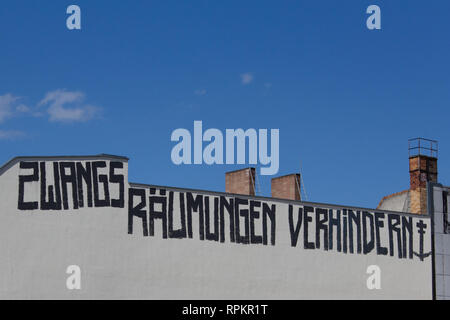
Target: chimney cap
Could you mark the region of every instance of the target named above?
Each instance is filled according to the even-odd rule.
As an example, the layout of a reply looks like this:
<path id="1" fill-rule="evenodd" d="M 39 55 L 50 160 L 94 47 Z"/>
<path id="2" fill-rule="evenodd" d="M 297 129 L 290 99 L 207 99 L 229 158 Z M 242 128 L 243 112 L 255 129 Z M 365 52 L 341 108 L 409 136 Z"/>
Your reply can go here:
<path id="1" fill-rule="evenodd" d="M 254 171 L 257 169 L 254 167 L 248 167 L 240 169 L 229 171 L 228 170 L 225 174 L 235 173 L 236 172 L 248 170 L 250 171 Z"/>
<path id="2" fill-rule="evenodd" d="M 408 139 L 408 150 L 409 158 L 420 156 L 424 156 L 438 159 L 438 141 L 419 137 L 414 138 Z"/>
<path id="3" fill-rule="evenodd" d="M 291 173 L 293 174 L 288 174 L 281 176 L 274 177 L 270 180 L 280 179 L 285 178 L 291 176 L 296 176 L 300 177 L 300 173 Z"/>

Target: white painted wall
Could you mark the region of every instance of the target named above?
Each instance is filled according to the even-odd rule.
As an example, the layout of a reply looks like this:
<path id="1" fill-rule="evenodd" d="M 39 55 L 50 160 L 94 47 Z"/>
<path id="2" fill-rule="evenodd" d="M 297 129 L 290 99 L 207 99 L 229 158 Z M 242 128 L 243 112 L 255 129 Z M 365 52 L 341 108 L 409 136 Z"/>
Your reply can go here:
<path id="1" fill-rule="evenodd" d="M 438 186 L 433 186 L 433 200 L 432 198 L 434 212 L 435 254 L 435 268 L 436 294 L 436 298 L 440 300 L 450 300 L 450 228 L 444 229 L 444 220 L 449 221 L 448 210 L 444 210 L 444 192 L 448 193 L 447 200 L 447 204 L 450 204 L 450 187 L 445 187 L 440 185 Z"/>
<path id="2" fill-rule="evenodd" d="M 294 204 L 294 212 L 311 204 L 253 197 L 276 207 L 276 245 L 269 245 L 231 243 L 227 232 L 224 243 L 199 239 L 199 224 L 194 213 L 192 239 L 162 239 L 162 220 L 155 220 L 155 236 L 144 237 L 140 219 L 133 216 L 133 234 L 128 234 L 128 183 L 125 189 L 125 208 L 88 208 L 51 211 L 34 210 L 30 211 L 18 210 L 19 175 L 29 175 L 31 170 L 19 169 L 19 161 L 0 172 L 0 298 L 7 299 L 240 299 L 432 299 L 432 279 L 431 256 L 421 261 L 415 255 L 413 259 L 398 259 L 396 250 L 394 256 L 377 255 L 374 251 L 368 254 L 353 254 L 321 249 L 304 250 L 304 227 L 300 229 L 298 244 L 292 248 L 288 216 L 289 204 Z M 82 269 L 81 290 L 67 290 L 65 269 L 70 265 L 78 265 Z M 421 219 L 427 227 L 424 237 L 424 253 L 431 250 L 431 225 L 428 217 L 414 217 L 414 251 L 419 248 L 416 225 Z M 381 290 L 368 290 L 366 270 L 369 265 L 378 265 L 381 269 Z M 167 197 L 172 190 L 174 197 L 174 228 L 180 227 L 180 192 L 185 193 L 190 190 L 165 188 Z M 37 182 L 25 184 L 25 201 L 34 201 L 39 198 L 40 186 Z M 225 194 L 194 191 L 194 195 L 202 194 L 210 198 L 210 215 L 214 212 L 214 197 Z M 151 187 L 132 184 L 132 188 L 145 189 L 147 214 Z M 389 235 L 388 228 L 380 228 L 381 243 L 387 246 Z M 262 234 L 261 214 L 255 221 L 256 234 Z M 117 161 L 107 158 L 87 158 L 82 161 Z M 34 159 L 48 162 L 49 169 L 52 161 L 68 161 L 72 159 Z M 111 197 L 118 197 L 118 186 L 114 185 L 111 190 Z M 321 208 L 338 210 L 343 208 L 324 205 L 313 205 Z M 310 230 L 315 230 L 314 214 L 311 214 Z M 123 172 L 126 183 L 128 179 L 126 160 Z M 315 242 L 315 232 L 310 232 L 309 240 Z M 239 219 L 242 231 L 245 227 L 243 219 Z M 160 195 L 162 188 L 156 187 L 156 195 Z M 133 199 L 133 207 L 139 203 L 139 199 Z M 47 171 L 49 181 L 54 177 Z M 244 205 L 240 209 L 249 209 Z"/>

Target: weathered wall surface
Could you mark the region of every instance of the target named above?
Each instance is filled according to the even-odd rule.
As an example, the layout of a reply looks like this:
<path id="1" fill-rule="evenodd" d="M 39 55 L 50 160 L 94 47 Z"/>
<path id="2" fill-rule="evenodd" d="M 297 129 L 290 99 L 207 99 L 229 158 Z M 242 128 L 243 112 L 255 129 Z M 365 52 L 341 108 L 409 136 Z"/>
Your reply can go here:
<path id="1" fill-rule="evenodd" d="M 386 210 L 404 212 L 410 212 L 410 195 L 411 191 L 410 190 L 406 190 L 401 192 L 400 192 L 384 197 L 381 201 L 377 208 L 377 209 L 382 210 Z"/>
<path id="2" fill-rule="evenodd" d="M 448 206 L 450 199 L 450 187 L 446 187 L 439 185 L 433 185 L 431 194 L 432 198 L 431 200 L 433 207 L 431 208 L 434 213 L 434 224 L 435 270 L 436 294 L 436 299 L 441 299 L 450 300 L 450 220 L 448 214 Z"/>
<path id="3" fill-rule="evenodd" d="M 85 159 L 20 159 L 0 171 L 0 298 L 49 299 L 259 299 L 432 299 L 431 224 L 429 218 L 380 211 L 368 212 L 363 209 L 198 191 L 133 184 L 128 184 L 127 161 L 123 159 L 90 157 Z M 67 290 L 66 285 L 66 267 L 77 264 L 82 269 L 81 290 Z M 367 289 L 367 266 L 376 265 L 381 268 L 381 290 Z"/>

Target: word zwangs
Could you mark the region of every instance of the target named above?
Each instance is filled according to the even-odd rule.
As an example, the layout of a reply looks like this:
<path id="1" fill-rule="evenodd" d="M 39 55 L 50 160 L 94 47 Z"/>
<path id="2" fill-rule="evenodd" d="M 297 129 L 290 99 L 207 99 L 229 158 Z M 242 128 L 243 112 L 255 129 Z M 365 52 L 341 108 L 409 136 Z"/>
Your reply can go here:
<path id="1" fill-rule="evenodd" d="M 226 155 L 225 164 L 235 164 L 235 140 L 237 143 L 237 164 L 246 164 L 246 137 L 248 140 L 248 160 L 249 164 L 258 164 L 258 155 L 260 164 L 270 166 L 261 168 L 261 175 L 273 175 L 278 173 L 279 167 L 279 129 L 271 129 L 271 154 L 269 157 L 267 145 L 268 144 L 267 129 L 259 129 L 258 134 L 255 129 L 249 129 L 245 131 L 242 129 L 226 129 L 225 139 Z M 202 164 L 204 162 L 209 165 L 216 164 L 224 164 L 224 139 L 221 131 L 213 128 L 206 130 L 203 134 L 202 125 L 202 121 L 194 121 L 194 132 L 193 136 L 194 152 L 194 164 Z M 192 164 L 191 149 L 191 133 L 186 129 L 179 128 L 173 131 L 170 140 L 180 142 L 172 148 L 171 155 L 172 162 L 177 165 L 184 164 Z M 211 142 L 206 146 L 203 150 L 203 142 Z"/>
<path id="2" fill-rule="evenodd" d="M 31 170 L 31 174 L 19 175 L 18 210 L 58 210 L 69 210 L 69 196 L 71 196 L 72 209 L 84 208 L 86 199 L 87 207 L 109 207 L 124 208 L 124 179 L 124 175 L 116 173 L 116 170 L 123 169 L 123 162 L 118 162 L 95 161 L 91 162 L 52 162 L 52 168 L 47 168 L 46 162 L 20 162 L 20 170 Z M 112 185 L 118 187 L 117 198 L 112 196 Z M 47 175 L 53 175 L 52 181 L 48 180 Z M 33 190 L 33 185 L 38 187 Z M 37 189 L 38 192 L 30 192 Z"/>

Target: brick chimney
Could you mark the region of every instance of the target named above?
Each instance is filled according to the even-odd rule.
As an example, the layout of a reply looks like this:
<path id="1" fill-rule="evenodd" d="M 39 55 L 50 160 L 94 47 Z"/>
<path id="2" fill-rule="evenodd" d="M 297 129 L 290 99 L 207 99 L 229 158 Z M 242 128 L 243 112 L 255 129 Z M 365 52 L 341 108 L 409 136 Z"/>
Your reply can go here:
<path id="1" fill-rule="evenodd" d="M 412 213 L 423 214 L 427 213 L 427 182 L 437 182 L 437 158 L 423 155 L 416 155 L 409 158 L 410 186 L 410 209 Z"/>
<path id="2" fill-rule="evenodd" d="M 300 193 L 300 174 L 291 174 L 279 177 L 273 178 L 271 181 L 271 192 L 273 198 L 277 198 L 293 200 L 301 200 Z"/>
<path id="3" fill-rule="evenodd" d="M 413 141 L 417 142 L 416 147 L 410 147 L 409 165 L 410 181 L 410 212 L 418 214 L 427 214 L 427 182 L 437 182 L 437 142 L 433 140 L 429 140 L 420 138 L 416 139 L 411 139 L 410 142 Z M 411 155 L 411 150 L 418 150 L 417 154 Z M 423 151 L 428 151 L 431 155 L 424 155 Z M 436 144 L 436 149 L 434 148 L 434 144 Z"/>
<path id="4" fill-rule="evenodd" d="M 246 195 L 250 195 L 255 196 L 255 172 L 256 172 L 255 168 L 247 168 L 243 169 L 229 172 L 226 172 L 225 176 L 226 188 L 225 188 L 227 193 L 241 194 Z"/>

